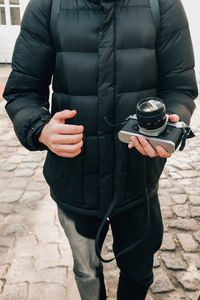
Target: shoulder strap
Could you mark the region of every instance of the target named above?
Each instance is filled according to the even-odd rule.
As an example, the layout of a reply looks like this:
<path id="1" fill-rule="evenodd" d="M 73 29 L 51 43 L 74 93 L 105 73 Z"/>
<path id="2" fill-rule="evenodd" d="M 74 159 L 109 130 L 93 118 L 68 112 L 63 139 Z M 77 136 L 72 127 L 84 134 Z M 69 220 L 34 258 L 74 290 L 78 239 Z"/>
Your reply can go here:
<path id="1" fill-rule="evenodd" d="M 159 31 L 160 21 L 160 15 L 159 0 L 149 0 L 150 5 L 153 17 L 154 22 L 156 29 L 157 33 Z"/>
<path id="2" fill-rule="evenodd" d="M 50 21 L 50 30 L 52 37 L 55 43 L 55 35 L 56 23 L 60 8 L 60 0 L 52 0 L 51 14 Z"/>

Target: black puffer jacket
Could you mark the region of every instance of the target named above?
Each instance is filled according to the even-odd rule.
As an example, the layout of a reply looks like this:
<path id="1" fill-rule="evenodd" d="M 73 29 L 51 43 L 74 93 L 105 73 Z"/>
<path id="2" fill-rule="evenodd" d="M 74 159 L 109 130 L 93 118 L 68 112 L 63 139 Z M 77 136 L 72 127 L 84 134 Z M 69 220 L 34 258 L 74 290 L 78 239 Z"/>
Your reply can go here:
<path id="1" fill-rule="evenodd" d="M 48 152 L 44 168 L 44 175 L 51 188 L 52 197 L 62 206 L 82 213 L 102 216 L 112 200 L 115 191 L 119 189 L 118 203 L 113 213 L 117 213 L 142 201 L 144 196 L 142 157 L 137 151 L 128 149 L 126 144 L 122 146 L 122 163 L 120 173 L 120 183 L 116 182 L 116 168 L 119 159 L 118 154 L 119 144 L 117 133 L 120 127 L 111 127 L 105 120 L 105 116 L 110 122 L 118 124 L 131 114 L 135 113 L 136 104 L 139 99 L 149 96 L 159 96 L 164 100 L 168 113 L 177 113 L 184 122 L 189 123 L 194 107 L 193 99 L 197 96 L 197 90 L 194 72 L 193 52 L 187 20 L 180 0 L 160 0 L 161 21 L 158 36 L 156 32 L 148 0 L 61 0 L 61 6 L 56 25 L 56 43 L 53 44 L 49 28 L 51 5 L 51 0 L 30 0 L 23 19 L 21 31 L 15 47 L 12 65 L 12 72 L 8 80 L 4 95 L 8 101 L 6 109 L 14 125 L 15 131 L 22 144 L 30 150 L 42 150 L 46 147 L 38 142 L 38 137 L 43 127 L 55 112 L 67 109 L 77 109 L 77 115 L 70 122 L 84 125 L 85 131 L 83 152 L 75 158 L 62 158 L 49 151 Z M 166 160 L 156 156 L 156 158 L 146 158 L 148 190 L 151 196 L 156 193 L 159 179 Z M 49 89 L 53 73 L 53 85 L 52 110 L 49 114 Z"/>

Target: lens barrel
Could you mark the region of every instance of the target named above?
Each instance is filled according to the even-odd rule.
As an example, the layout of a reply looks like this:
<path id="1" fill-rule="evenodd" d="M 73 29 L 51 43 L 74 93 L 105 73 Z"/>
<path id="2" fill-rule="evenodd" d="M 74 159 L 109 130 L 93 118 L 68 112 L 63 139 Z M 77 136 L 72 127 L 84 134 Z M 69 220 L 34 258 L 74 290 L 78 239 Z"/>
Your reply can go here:
<path id="1" fill-rule="evenodd" d="M 136 112 L 139 127 L 148 130 L 154 130 L 163 127 L 166 122 L 166 108 L 163 102 L 160 98 L 156 97 L 149 97 L 141 100 L 137 103 Z"/>

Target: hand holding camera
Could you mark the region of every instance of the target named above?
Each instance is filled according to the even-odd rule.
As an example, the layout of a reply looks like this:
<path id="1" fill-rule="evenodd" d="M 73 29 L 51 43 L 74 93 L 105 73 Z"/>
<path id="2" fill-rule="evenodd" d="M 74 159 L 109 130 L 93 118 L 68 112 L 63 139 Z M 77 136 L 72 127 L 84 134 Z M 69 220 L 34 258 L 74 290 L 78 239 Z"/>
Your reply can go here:
<path id="1" fill-rule="evenodd" d="M 141 154 L 150 156 L 151 157 L 161 156 L 166 158 L 171 156 L 171 153 L 173 153 L 181 142 L 181 151 L 184 147 L 186 138 L 188 138 L 190 132 L 190 128 L 183 122 L 179 121 L 179 116 L 175 114 L 173 115 L 166 115 L 166 108 L 163 102 L 160 98 L 155 97 L 151 97 L 140 100 L 137 105 L 136 111 L 136 115 L 129 116 L 127 123 L 123 127 L 118 134 L 120 141 L 128 144 L 129 149 L 135 147 Z"/>
<path id="2" fill-rule="evenodd" d="M 135 136 L 131 136 L 130 139 L 131 142 L 128 145 L 129 149 L 133 148 L 133 147 L 137 149 L 142 155 L 144 155 L 152 157 L 161 156 L 159 157 L 167 158 L 171 156 L 173 154 L 168 152 L 161 146 L 156 146 L 156 148 L 153 148 L 153 147 L 143 135 L 137 137 Z M 175 123 L 179 121 L 179 116 L 175 114 L 173 115 L 169 115 L 169 121 Z"/>

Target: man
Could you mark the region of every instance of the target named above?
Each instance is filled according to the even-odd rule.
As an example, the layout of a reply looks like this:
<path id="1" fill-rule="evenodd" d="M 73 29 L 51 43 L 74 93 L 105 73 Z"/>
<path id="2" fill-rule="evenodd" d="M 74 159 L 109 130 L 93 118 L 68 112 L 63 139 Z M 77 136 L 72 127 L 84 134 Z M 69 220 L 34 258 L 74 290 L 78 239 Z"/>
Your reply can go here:
<path id="1" fill-rule="evenodd" d="M 8 102 L 6 109 L 14 125 L 15 132 L 23 145 L 30 150 L 48 150 L 44 168 L 44 175 L 50 187 L 52 198 L 57 202 L 59 218 L 69 240 L 74 258 L 74 273 L 82 300 L 105 300 L 106 296 L 102 265 L 95 253 L 95 238 L 100 225 L 113 200 L 118 199 L 109 217 L 114 241 L 113 248 L 120 271 L 120 276 L 117 295 L 118 300 L 132 299 L 139 300 L 145 299 L 149 287 L 153 280 L 152 268 L 154 252 L 161 246 L 163 229 L 157 192 L 159 179 L 169 153 L 159 146 L 155 149 L 143 138 L 132 138 L 129 146 L 120 143 L 117 136 L 123 122 L 131 114 L 135 113 L 136 105 L 140 99 L 151 96 L 158 96 L 164 101 L 171 121 L 176 122 L 180 119 L 189 124 L 194 107 L 194 100 L 197 95 L 197 89 L 194 72 L 193 53 L 187 20 L 180 0 L 160 0 L 160 27 L 157 33 L 148 0 L 74 0 L 62 1 L 52 34 L 50 27 L 51 0 L 31 0 L 24 15 L 21 30 L 14 51 L 11 74 L 8 80 L 4 95 Z M 125 254 L 118 256 L 119 252 L 136 242 L 144 236 L 148 211 L 149 213 L 149 227 L 144 241 L 135 248 Z M 51 114 L 49 110 L 49 86 L 53 75 L 53 93 Z M 147 213 L 147 193 L 149 198 L 149 208 Z"/>

